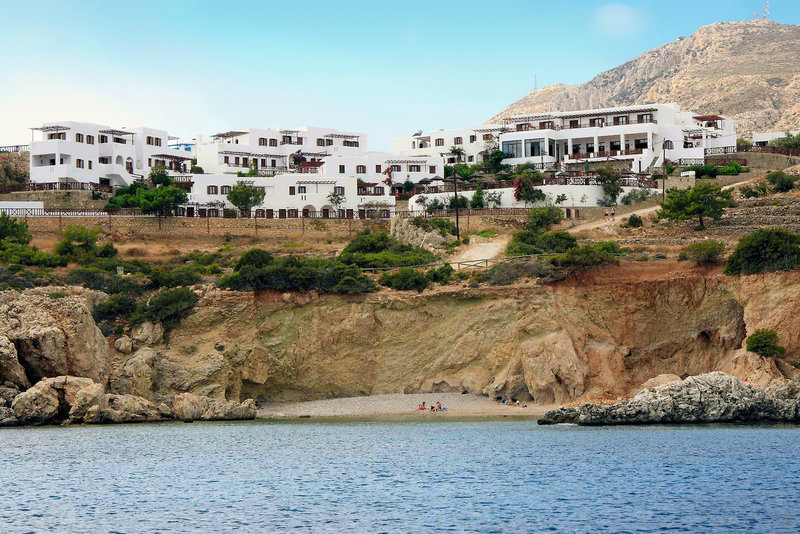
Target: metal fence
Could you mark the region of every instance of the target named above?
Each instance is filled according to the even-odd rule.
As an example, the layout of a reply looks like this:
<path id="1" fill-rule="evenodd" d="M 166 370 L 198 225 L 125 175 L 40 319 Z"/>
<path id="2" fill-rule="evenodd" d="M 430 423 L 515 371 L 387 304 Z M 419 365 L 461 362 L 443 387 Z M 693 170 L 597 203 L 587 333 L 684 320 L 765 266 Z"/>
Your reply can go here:
<path id="1" fill-rule="evenodd" d="M 22 184 L 10 184 L 0 185 L 0 194 L 15 192 L 34 191 L 76 191 L 80 190 L 102 192 L 111 193 L 113 190 L 112 186 L 94 183 L 80 182 L 48 182 L 44 183 L 34 182 L 27 182 Z"/>
<path id="2" fill-rule="evenodd" d="M 731 154 L 739 152 L 764 153 L 778 154 L 790 156 L 800 157 L 800 150 L 796 150 L 770 146 L 757 146 L 753 145 L 748 147 L 739 147 L 735 146 L 707 148 L 705 151 L 706 156 L 712 155 Z"/>

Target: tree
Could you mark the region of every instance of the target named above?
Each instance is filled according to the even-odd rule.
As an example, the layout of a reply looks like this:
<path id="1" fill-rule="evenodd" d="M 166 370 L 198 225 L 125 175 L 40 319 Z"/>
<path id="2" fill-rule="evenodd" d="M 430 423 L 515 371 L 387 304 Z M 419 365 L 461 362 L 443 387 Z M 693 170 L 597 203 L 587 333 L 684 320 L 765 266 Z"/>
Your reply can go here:
<path id="1" fill-rule="evenodd" d="M 483 209 L 485 206 L 484 192 L 481 186 L 479 184 L 470 200 L 470 207 L 473 209 Z"/>
<path id="2" fill-rule="evenodd" d="M 498 191 L 492 191 L 484 193 L 484 201 L 486 208 L 491 209 L 496 208 L 501 206 L 502 202 L 502 193 Z"/>
<path id="3" fill-rule="evenodd" d="M 790 149 L 795 150 L 800 150 L 800 133 L 793 136 L 790 131 L 786 131 L 785 137 L 773 140 L 768 145 L 773 146 L 780 148 Z"/>
<path id="4" fill-rule="evenodd" d="M 703 183 L 692 188 L 686 189 L 671 188 L 666 194 L 666 198 L 661 204 L 659 215 L 675 220 L 688 220 L 696 216 L 699 220 L 699 229 L 705 229 L 704 218 L 720 219 L 726 208 L 734 205 L 730 190 L 724 190 L 721 186 Z"/>
<path id="5" fill-rule="evenodd" d="M 196 165 L 192 165 L 191 167 L 191 171 L 189 171 L 193 174 L 204 174 L 204 169 L 201 167 Z"/>
<path id="6" fill-rule="evenodd" d="M 0 243 L 5 242 L 11 242 L 26 245 L 33 239 L 28 230 L 28 224 L 15 218 L 10 217 L 5 213 L 0 213 Z"/>
<path id="7" fill-rule="evenodd" d="M 328 202 L 335 208 L 337 212 L 340 210 L 341 206 L 346 203 L 346 198 L 344 194 L 339 192 L 333 191 L 327 197 Z"/>
<path id="8" fill-rule="evenodd" d="M 29 177 L 29 160 L 21 153 L 12 153 L 0 155 L 0 185 L 13 184 L 21 184 L 27 182 Z"/>
<path id="9" fill-rule="evenodd" d="M 531 209 L 528 213 L 528 221 L 526 225 L 526 229 L 533 232 L 540 232 L 545 230 L 551 225 L 559 223 L 562 219 L 561 210 L 554 206 L 546 206 Z"/>
<path id="10" fill-rule="evenodd" d="M 227 200 L 239 209 L 243 213 L 249 214 L 251 209 L 255 206 L 259 205 L 264 201 L 265 192 L 263 189 L 243 182 L 239 182 L 231 188 L 227 196 Z"/>
<path id="11" fill-rule="evenodd" d="M 154 186 L 167 186 L 171 184 L 173 180 L 169 175 L 166 169 L 163 165 L 157 165 L 152 167 L 149 175 L 150 179 Z"/>
<path id="12" fill-rule="evenodd" d="M 414 182 L 407 178 L 403 183 L 403 191 L 406 193 L 410 193 L 415 190 L 415 186 Z"/>
<path id="13" fill-rule="evenodd" d="M 542 180 L 542 175 L 538 172 L 530 172 L 526 169 L 523 173 L 515 176 L 513 181 L 514 191 L 514 198 L 519 201 L 523 201 L 527 205 L 545 201 L 547 197 L 543 191 L 533 186 L 533 182 Z"/>
<path id="14" fill-rule="evenodd" d="M 455 158 L 455 162 L 456 164 L 460 163 L 463 159 L 465 152 L 463 148 L 456 146 L 452 146 L 451 145 L 450 152 Z"/>
<path id="15" fill-rule="evenodd" d="M 97 242 L 101 229 L 97 228 L 88 229 L 83 226 L 77 226 L 69 225 L 62 233 L 62 238 L 56 245 L 54 249 L 55 253 L 62 257 L 78 259 L 88 259 L 96 254 L 97 248 Z"/>
<path id="16" fill-rule="evenodd" d="M 477 166 L 472 166 L 461 163 L 457 163 L 459 164 L 454 165 L 454 171 L 457 176 L 465 179 L 469 179 L 477 172 L 478 168 Z"/>
<path id="17" fill-rule="evenodd" d="M 241 172 L 236 173 L 238 177 L 258 177 L 259 173 L 257 167 L 257 163 L 255 158 L 249 166 L 249 170 L 245 173 Z"/>
<path id="18" fill-rule="evenodd" d="M 768 329 L 757 329 L 752 335 L 747 338 L 746 347 L 748 351 L 756 353 L 763 357 L 771 357 L 783 355 L 786 351 L 785 347 L 778 345 L 779 339 L 776 331 Z"/>
<path id="19" fill-rule="evenodd" d="M 737 150 L 742 151 L 740 150 L 745 150 L 751 147 L 752 147 L 752 142 L 744 138 L 740 137 L 738 137 L 736 142 Z"/>
<path id="20" fill-rule="evenodd" d="M 510 166 L 506 164 L 502 164 L 503 159 L 505 159 L 504 153 L 500 150 L 495 149 L 485 156 L 483 163 L 483 167 L 489 172 L 495 174 L 504 170 L 508 170 Z"/>
<path id="21" fill-rule="evenodd" d="M 117 188 L 114 195 L 105 206 L 105 211 L 111 211 L 123 208 L 138 208 L 147 213 L 157 213 L 159 217 L 173 215 L 177 209 L 179 205 L 187 202 L 187 196 L 184 190 L 173 185 L 163 185 L 150 189 L 145 182 L 134 182 L 130 186 Z"/>
<path id="22" fill-rule="evenodd" d="M 603 192 L 604 194 L 603 205 L 616 205 L 617 199 L 622 192 L 622 188 L 620 184 L 621 180 L 621 173 L 609 164 L 608 164 L 598 170 L 598 176 L 597 180 L 602 186 Z"/>
<path id="23" fill-rule="evenodd" d="M 568 199 L 567 198 L 566 194 L 559 194 L 556 199 L 555 202 L 555 204 L 559 205 L 566 201 Z"/>
<path id="24" fill-rule="evenodd" d="M 772 171 L 765 178 L 773 185 L 774 191 L 779 193 L 791 191 L 794 187 L 797 178 L 780 171 Z"/>

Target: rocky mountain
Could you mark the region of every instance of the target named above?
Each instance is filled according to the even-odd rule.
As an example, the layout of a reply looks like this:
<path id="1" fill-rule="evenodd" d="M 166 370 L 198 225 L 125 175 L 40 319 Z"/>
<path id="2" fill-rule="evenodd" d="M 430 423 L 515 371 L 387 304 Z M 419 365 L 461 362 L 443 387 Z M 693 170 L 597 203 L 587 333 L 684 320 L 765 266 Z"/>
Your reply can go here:
<path id="1" fill-rule="evenodd" d="M 800 25 L 788 25 L 766 20 L 721 22 L 701 27 L 693 34 L 647 52 L 580 85 L 555 85 L 531 92 L 502 111 L 488 122 L 515 115 L 555 110 L 569 110 L 648 103 L 677 102 L 685 109 L 703 113 L 719 113 L 736 118 L 738 131 L 745 136 L 756 130 L 781 130 L 800 127 Z"/>

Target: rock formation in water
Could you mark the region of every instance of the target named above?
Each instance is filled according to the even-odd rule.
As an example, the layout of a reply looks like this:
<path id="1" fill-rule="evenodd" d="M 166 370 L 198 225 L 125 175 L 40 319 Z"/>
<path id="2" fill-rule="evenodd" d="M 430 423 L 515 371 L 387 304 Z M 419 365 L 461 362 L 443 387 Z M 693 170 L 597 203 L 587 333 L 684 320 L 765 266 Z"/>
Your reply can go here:
<path id="1" fill-rule="evenodd" d="M 778 421 L 787 422 L 800 422 L 800 377 L 787 381 L 775 381 L 765 388 L 743 382 L 737 378 L 721 372 L 714 372 L 688 378 L 679 382 L 671 382 L 658 386 L 644 389 L 633 398 L 608 406 L 586 403 L 574 408 L 562 408 L 548 412 L 539 420 L 539 424 L 569 423 L 583 425 L 698 423 Z"/>

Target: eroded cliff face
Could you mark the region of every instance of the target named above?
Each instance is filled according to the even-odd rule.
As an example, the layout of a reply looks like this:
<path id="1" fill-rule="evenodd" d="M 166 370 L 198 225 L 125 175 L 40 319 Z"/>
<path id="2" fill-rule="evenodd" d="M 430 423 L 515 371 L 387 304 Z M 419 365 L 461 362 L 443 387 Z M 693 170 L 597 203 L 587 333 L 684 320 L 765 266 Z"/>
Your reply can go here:
<path id="1" fill-rule="evenodd" d="M 169 338 L 169 347 L 142 348 L 130 355 L 116 355 L 108 389 L 163 402 L 180 390 L 222 399 L 237 400 L 253 397 L 288 400 L 399 392 L 458 391 L 531 399 L 538 403 L 567 403 L 576 399 L 625 397 L 647 380 L 661 374 L 687 376 L 718 370 L 764 385 L 774 378 L 795 376 L 800 350 L 800 273 L 782 273 L 736 278 L 697 269 L 672 273 L 630 273 L 635 266 L 600 271 L 557 284 L 498 288 L 445 288 L 421 295 L 385 291 L 367 296 L 256 295 L 206 289 L 197 309 Z M 759 328 L 775 328 L 788 352 L 781 360 L 764 359 L 743 349 L 745 336 Z"/>
<path id="2" fill-rule="evenodd" d="M 239 293 L 203 287 L 196 311 L 162 341 L 160 336 L 137 333 L 123 343 L 109 344 L 91 320 L 91 307 L 104 295 L 77 288 L 44 289 L 0 293 L 0 392 L 8 408 L 16 395 L 44 378 L 66 375 L 90 378 L 111 395 L 130 395 L 156 404 L 174 404 L 176 394 L 189 393 L 224 403 L 248 399 L 293 400 L 399 392 L 466 391 L 497 397 L 511 396 L 545 404 L 590 400 L 612 400 L 632 394 L 651 378 L 669 374 L 684 377 L 719 370 L 764 386 L 776 378 L 797 376 L 800 365 L 800 272 L 734 277 L 663 261 L 658 264 L 630 264 L 592 272 L 550 286 L 528 282 L 512 287 L 439 287 L 421 294 L 387 291 L 362 296 L 318 296 L 313 294 Z M 780 359 L 764 359 L 743 349 L 745 337 L 759 328 L 775 328 L 788 353 Z"/>

